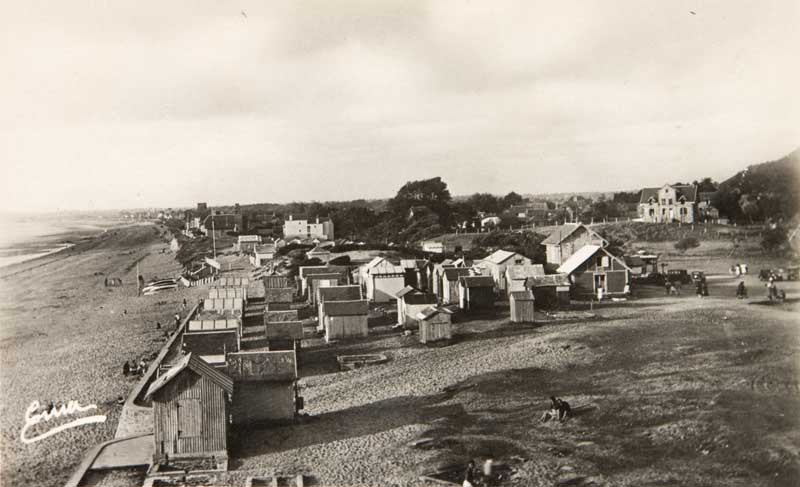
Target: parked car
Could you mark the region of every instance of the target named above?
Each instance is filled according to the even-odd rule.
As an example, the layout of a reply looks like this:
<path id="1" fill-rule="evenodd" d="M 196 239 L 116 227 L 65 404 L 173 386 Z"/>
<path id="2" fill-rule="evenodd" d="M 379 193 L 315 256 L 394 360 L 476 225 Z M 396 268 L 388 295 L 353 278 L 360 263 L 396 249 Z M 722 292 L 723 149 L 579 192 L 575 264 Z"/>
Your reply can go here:
<path id="1" fill-rule="evenodd" d="M 783 281 L 784 279 L 785 269 L 761 269 L 759 273 L 759 279 L 762 281 L 766 281 L 770 279 L 771 276 L 774 281 Z"/>
<path id="2" fill-rule="evenodd" d="M 667 271 L 667 279 L 671 282 L 679 282 L 683 284 L 689 284 L 692 280 L 686 269 L 672 269 Z"/>

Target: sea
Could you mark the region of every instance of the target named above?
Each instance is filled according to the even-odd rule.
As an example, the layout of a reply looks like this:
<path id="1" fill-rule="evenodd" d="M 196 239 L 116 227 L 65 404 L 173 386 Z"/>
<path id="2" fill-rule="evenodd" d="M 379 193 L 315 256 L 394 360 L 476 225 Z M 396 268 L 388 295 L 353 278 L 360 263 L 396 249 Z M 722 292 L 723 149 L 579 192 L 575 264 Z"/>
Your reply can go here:
<path id="1" fill-rule="evenodd" d="M 62 250 L 71 246 L 79 239 L 101 233 L 108 228 L 120 225 L 123 221 L 108 217 L 79 214 L 0 214 L 0 268 L 29 260 Z"/>

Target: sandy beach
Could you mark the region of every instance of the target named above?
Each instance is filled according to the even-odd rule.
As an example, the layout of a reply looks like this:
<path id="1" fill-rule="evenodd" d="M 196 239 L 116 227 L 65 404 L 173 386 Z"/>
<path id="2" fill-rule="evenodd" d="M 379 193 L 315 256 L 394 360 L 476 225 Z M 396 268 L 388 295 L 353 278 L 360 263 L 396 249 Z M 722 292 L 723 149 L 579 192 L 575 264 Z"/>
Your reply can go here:
<path id="1" fill-rule="evenodd" d="M 146 279 L 176 275 L 180 269 L 162 236 L 163 229 L 149 223 L 112 229 L 88 240 L 85 234 L 76 235 L 76 245 L 64 251 L 0 269 L 0 385 L 3 391 L 0 406 L 2 441 L 2 485 L 34 484 L 52 486 L 63 484 L 86 451 L 94 445 L 113 437 L 120 409 L 117 399 L 128 394 L 136 380 L 121 375 L 124 360 L 148 358 L 159 349 L 164 340 L 164 331 L 155 329 L 158 320 L 170 330 L 183 299 L 196 302 L 198 290 L 185 290 L 137 298 L 136 266 Z M 106 422 L 69 429 L 32 444 L 24 444 L 20 439 L 26 409 L 35 399 L 43 404 L 76 401 L 82 406 L 97 405 L 92 414 L 107 416 Z M 26 436 L 33 436 L 64 422 L 58 417 L 49 424 L 32 427 Z M 121 278 L 122 287 L 104 287 L 105 277 Z"/>

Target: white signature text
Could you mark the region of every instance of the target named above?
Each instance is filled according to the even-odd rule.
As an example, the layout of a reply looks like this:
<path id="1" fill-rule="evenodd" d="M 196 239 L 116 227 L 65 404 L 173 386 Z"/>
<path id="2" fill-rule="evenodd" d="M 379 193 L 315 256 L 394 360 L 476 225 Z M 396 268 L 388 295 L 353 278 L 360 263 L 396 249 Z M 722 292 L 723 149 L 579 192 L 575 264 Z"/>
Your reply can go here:
<path id="1" fill-rule="evenodd" d="M 40 408 L 40 401 L 33 401 L 25 412 L 24 425 L 20 433 L 20 440 L 27 445 L 47 438 L 67 429 L 87 424 L 98 423 L 102 423 L 106 421 L 106 415 L 97 415 L 78 418 L 70 422 L 62 424 L 44 433 L 29 438 L 25 435 L 28 429 L 42 422 L 48 422 L 53 419 L 68 416 L 72 416 L 76 414 L 98 408 L 94 403 L 87 406 L 82 406 L 76 401 L 71 401 L 58 407 L 53 408 L 48 411 L 37 413 Z"/>

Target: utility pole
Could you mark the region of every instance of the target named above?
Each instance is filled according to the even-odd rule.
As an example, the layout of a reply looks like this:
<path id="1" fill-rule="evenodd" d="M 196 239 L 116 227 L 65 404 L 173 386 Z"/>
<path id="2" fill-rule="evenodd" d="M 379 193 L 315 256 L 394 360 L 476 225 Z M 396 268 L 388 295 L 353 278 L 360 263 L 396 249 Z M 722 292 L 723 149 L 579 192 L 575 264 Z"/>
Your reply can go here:
<path id="1" fill-rule="evenodd" d="M 211 215 L 212 223 L 212 237 L 213 257 L 215 261 L 216 259 L 216 254 L 215 237 L 215 233 L 214 216 L 213 209 Z"/>

